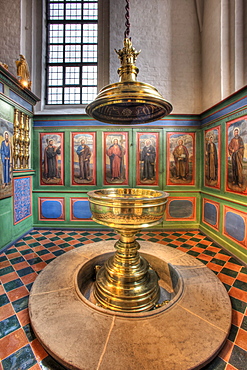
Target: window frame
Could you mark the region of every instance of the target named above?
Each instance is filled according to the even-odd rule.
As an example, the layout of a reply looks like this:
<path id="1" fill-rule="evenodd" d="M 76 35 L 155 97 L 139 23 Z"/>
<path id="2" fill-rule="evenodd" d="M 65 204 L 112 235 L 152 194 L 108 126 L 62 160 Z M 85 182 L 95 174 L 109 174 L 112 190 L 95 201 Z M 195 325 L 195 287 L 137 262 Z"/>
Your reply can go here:
<path id="1" fill-rule="evenodd" d="M 85 114 L 85 108 L 87 104 L 46 104 L 45 98 L 46 94 L 46 42 L 47 38 L 46 21 L 46 0 L 34 0 L 32 11 L 33 27 L 32 44 L 33 48 L 32 59 L 32 76 L 33 84 L 32 89 L 35 94 L 40 97 L 40 101 L 34 108 L 34 113 L 38 115 L 49 114 L 70 114 L 74 113 L 79 114 Z M 97 92 L 105 85 L 109 84 L 109 0 L 98 0 L 98 45 L 97 56 L 98 62 L 97 85 Z"/>

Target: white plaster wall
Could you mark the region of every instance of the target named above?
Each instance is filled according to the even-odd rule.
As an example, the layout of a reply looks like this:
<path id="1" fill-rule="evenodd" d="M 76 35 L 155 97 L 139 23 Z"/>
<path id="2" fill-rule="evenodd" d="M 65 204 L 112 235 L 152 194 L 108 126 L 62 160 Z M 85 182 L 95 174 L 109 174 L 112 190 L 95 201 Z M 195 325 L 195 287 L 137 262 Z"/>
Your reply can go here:
<path id="1" fill-rule="evenodd" d="M 202 31 L 202 110 L 206 110 L 212 106 L 246 85 L 247 81 L 247 4 L 246 0 L 204 0 L 203 28 Z"/>
<path id="2" fill-rule="evenodd" d="M 0 5 L 0 22 L 1 26 L 0 41 L 0 62 L 5 63 L 9 66 L 9 72 L 16 76 L 16 69 L 15 60 L 19 59 L 20 49 L 20 41 L 21 23 L 20 19 L 21 9 L 21 4 L 20 0 L 1 0 Z"/>
<path id="3" fill-rule="evenodd" d="M 133 46 L 138 50 L 142 50 L 137 60 L 136 64 L 140 71 L 137 77 L 138 81 L 148 83 L 156 87 L 163 97 L 172 103 L 173 107 L 173 113 L 181 113 L 188 114 L 201 112 L 201 63 L 200 34 L 194 0 L 153 0 L 151 1 L 135 0 L 130 1 L 130 35 L 132 39 Z M 122 48 L 125 28 L 125 11 L 124 7 L 125 3 L 121 0 L 111 0 L 110 5 L 110 83 L 118 81 L 117 69 L 120 64 L 117 56 L 114 51 L 114 48 L 118 49 Z"/>
<path id="4" fill-rule="evenodd" d="M 203 24 L 202 35 L 202 109 L 205 110 L 219 101 L 221 94 L 221 4 L 219 0 L 207 0 L 204 4 Z"/>
<path id="5" fill-rule="evenodd" d="M 174 108 L 172 113 L 191 114 L 197 114 L 209 108 L 230 94 L 244 86 L 247 81 L 247 0 L 130 0 L 130 34 L 134 47 L 142 52 L 138 57 L 136 65 L 140 70 L 137 80 L 154 85 L 166 100 L 171 102 Z M 16 75 L 15 60 L 19 58 L 19 54 L 23 53 L 26 57 L 31 71 L 33 83 L 32 91 L 42 98 L 41 80 L 43 63 L 41 53 L 43 47 L 42 42 L 42 0 L 2 0 L 0 15 L 1 28 L 0 43 L 0 61 L 8 64 L 10 72 Z M 115 82 L 119 80 L 117 70 L 120 64 L 114 49 L 122 49 L 125 28 L 125 0 L 109 0 L 109 24 L 104 17 L 103 27 L 109 34 L 109 76 L 106 66 L 108 60 L 105 56 L 100 81 L 100 85 Z M 108 44 L 104 44 L 105 49 L 108 53 Z M 42 109 L 42 104 L 38 104 L 39 110 Z M 100 55 L 105 55 L 101 50 Z"/>
<path id="6" fill-rule="evenodd" d="M 244 19 L 243 32 L 244 52 L 244 63 L 243 61 L 244 67 L 244 81 L 246 85 L 247 83 L 247 1 L 244 1 L 243 15 Z"/>

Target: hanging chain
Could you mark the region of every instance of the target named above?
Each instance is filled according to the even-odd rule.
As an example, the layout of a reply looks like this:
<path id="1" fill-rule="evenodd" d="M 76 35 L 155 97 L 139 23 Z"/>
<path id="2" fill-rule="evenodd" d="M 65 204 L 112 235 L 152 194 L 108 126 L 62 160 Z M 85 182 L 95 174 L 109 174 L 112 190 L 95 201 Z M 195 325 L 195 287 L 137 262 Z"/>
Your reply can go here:
<path id="1" fill-rule="evenodd" d="M 125 16 L 126 20 L 125 24 L 126 28 L 124 35 L 124 38 L 128 38 L 132 39 L 129 37 L 130 31 L 130 26 L 129 17 L 130 19 L 129 14 L 129 0 L 126 0 L 126 4 L 125 8 L 126 12 Z"/>

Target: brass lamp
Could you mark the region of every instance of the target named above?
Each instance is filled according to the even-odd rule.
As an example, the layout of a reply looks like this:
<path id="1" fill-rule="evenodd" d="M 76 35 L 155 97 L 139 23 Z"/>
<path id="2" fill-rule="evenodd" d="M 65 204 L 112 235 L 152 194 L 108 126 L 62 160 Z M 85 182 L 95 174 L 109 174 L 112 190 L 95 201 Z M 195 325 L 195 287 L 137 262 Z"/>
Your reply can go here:
<path id="1" fill-rule="evenodd" d="M 135 65 L 136 59 L 139 54 L 132 45 L 131 39 L 129 36 L 129 1 L 127 0 L 126 11 L 127 27 L 125 32 L 124 45 L 123 49 L 115 50 L 118 55 L 121 62 L 121 66 L 118 71 L 120 82 L 108 85 L 101 89 L 97 97 L 86 108 L 86 113 L 95 119 L 107 123 L 124 125 L 135 124 L 142 124 L 158 120 L 167 115 L 172 111 L 172 105 L 160 95 L 156 88 L 148 84 L 135 81 L 139 70 Z"/>

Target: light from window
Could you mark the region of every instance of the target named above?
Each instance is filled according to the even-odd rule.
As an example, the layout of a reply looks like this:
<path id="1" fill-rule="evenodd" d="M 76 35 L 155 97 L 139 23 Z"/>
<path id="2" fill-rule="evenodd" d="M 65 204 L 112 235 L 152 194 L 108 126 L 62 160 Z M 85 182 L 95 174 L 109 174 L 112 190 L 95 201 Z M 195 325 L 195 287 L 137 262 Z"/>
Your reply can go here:
<path id="1" fill-rule="evenodd" d="M 87 104 L 94 100 L 97 93 L 97 75 L 98 29 L 98 1 L 84 0 L 47 0 L 47 48 L 46 59 L 47 63 L 46 67 L 46 79 L 47 83 L 46 92 L 46 104 Z"/>

